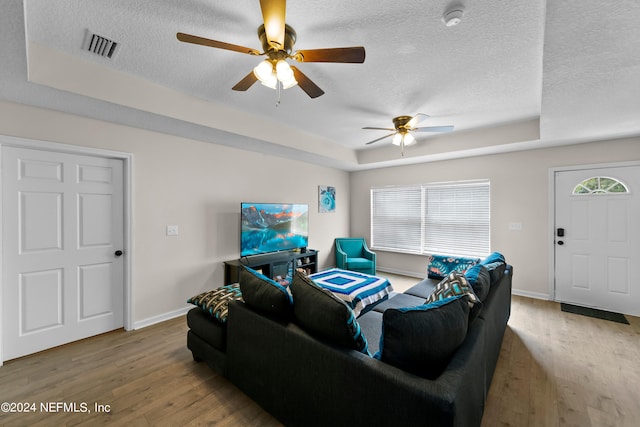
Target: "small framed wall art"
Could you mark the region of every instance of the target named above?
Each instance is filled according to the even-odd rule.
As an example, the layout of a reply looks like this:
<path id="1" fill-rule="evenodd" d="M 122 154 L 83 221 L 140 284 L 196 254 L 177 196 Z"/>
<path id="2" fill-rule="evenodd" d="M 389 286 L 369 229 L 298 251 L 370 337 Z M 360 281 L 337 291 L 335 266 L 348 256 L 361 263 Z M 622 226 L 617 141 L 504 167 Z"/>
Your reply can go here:
<path id="1" fill-rule="evenodd" d="M 319 186 L 318 189 L 319 190 L 318 199 L 319 213 L 330 213 L 335 212 L 335 196 L 336 192 L 335 187 L 327 186 Z"/>

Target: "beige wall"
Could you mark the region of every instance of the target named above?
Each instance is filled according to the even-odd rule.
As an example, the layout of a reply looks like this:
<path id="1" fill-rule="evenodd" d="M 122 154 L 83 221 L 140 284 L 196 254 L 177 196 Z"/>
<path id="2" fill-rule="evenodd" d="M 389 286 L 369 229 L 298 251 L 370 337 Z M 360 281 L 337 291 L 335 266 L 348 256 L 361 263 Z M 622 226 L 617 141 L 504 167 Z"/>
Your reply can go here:
<path id="1" fill-rule="evenodd" d="M 349 233 L 349 174 L 342 171 L 227 147 L 84 118 L 77 116 L 0 101 L 0 135 L 5 135 L 133 153 L 134 158 L 133 181 L 133 217 L 134 264 L 132 284 L 133 294 L 133 324 L 144 324 L 183 309 L 187 298 L 201 291 L 219 286 L 223 280 L 223 261 L 239 257 L 239 207 L 241 201 L 309 203 L 310 209 L 309 247 L 320 250 L 320 268 L 333 265 L 332 249 L 333 237 Z M 329 185 L 337 188 L 337 212 L 329 214 L 318 214 L 318 185 Z M 165 236 L 166 225 L 179 225 L 180 234 L 177 238 Z"/>
<path id="2" fill-rule="evenodd" d="M 583 144 L 552 149 L 543 149 L 349 173 L 290 160 L 187 139 L 7 102 L 0 102 L 0 134 L 132 153 L 134 157 L 134 230 L 133 322 L 141 324 L 184 309 L 186 298 L 198 292 L 221 284 L 223 279 L 223 261 L 239 257 L 239 205 L 241 201 L 281 201 L 310 203 L 310 247 L 320 250 L 320 268 L 334 265 L 332 243 L 335 236 L 364 236 L 369 240 L 369 188 L 374 186 L 489 178 L 492 186 L 492 249 L 502 251 L 515 268 L 514 289 L 521 294 L 543 297 L 548 296 L 548 259 L 551 248 L 548 232 L 548 172 L 551 167 L 640 160 L 640 138 Z M 383 269 L 422 276 L 426 268 L 424 256 L 378 252 L 378 264 Z M 331 185 L 337 188 L 337 213 L 320 215 L 317 210 L 317 185 Z M 165 226 L 171 224 L 180 226 L 180 237 L 165 237 Z M 522 222 L 522 231 L 510 231 L 509 222 Z"/>
<path id="3" fill-rule="evenodd" d="M 508 262 L 514 265 L 514 291 L 520 294 L 544 298 L 549 297 L 549 254 L 552 249 L 549 233 L 548 173 L 551 167 L 640 160 L 640 138 L 590 143 L 561 147 L 518 152 L 357 172 L 351 174 L 351 235 L 364 236 L 370 241 L 370 187 L 376 186 L 425 183 L 447 181 L 477 179 L 491 179 L 491 249 L 503 252 Z M 378 251 L 378 267 L 392 271 L 424 276 L 426 261 L 424 256 L 408 255 Z M 513 231 L 508 228 L 511 222 L 522 222 L 522 231 Z"/>

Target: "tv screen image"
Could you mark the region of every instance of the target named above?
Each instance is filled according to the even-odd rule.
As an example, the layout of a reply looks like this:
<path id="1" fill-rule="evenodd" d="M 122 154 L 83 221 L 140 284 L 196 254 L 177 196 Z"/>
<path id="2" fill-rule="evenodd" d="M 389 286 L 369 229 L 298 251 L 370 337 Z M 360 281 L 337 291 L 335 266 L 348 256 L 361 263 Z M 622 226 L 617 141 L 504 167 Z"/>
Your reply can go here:
<path id="1" fill-rule="evenodd" d="M 309 210 L 307 204 L 257 203 L 241 203 L 241 235 L 240 244 L 242 257 L 248 256 L 308 247 L 308 222 Z"/>

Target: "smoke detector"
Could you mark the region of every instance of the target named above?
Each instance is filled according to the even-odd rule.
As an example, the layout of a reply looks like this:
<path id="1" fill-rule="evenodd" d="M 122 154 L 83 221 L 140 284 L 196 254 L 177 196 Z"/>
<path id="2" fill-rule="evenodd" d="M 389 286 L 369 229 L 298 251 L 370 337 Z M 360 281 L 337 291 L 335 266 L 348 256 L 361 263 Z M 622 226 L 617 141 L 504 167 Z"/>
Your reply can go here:
<path id="1" fill-rule="evenodd" d="M 460 6 L 451 9 L 445 12 L 442 17 L 442 20 L 447 27 L 458 25 L 461 21 L 464 13 L 464 9 Z"/>

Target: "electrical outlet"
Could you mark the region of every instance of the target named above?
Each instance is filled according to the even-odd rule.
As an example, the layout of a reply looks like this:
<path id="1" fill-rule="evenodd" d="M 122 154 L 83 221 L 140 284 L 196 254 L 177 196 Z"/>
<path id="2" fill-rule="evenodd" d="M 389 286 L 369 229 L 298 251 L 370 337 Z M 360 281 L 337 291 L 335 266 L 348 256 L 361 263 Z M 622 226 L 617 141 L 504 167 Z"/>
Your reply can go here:
<path id="1" fill-rule="evenodd" d="M 509 229 L 515 231 L 521 231 L 522 229 L 522 223 L 518 222 L 513 222 L 509 223 Z"/>
<path id="2" fill-rule="evenodd" d="M 179 227 L 176 225 L 168 225 L 166 228 L 166 235 L 169 236 L 178 236 L 179 234 Z"/>

